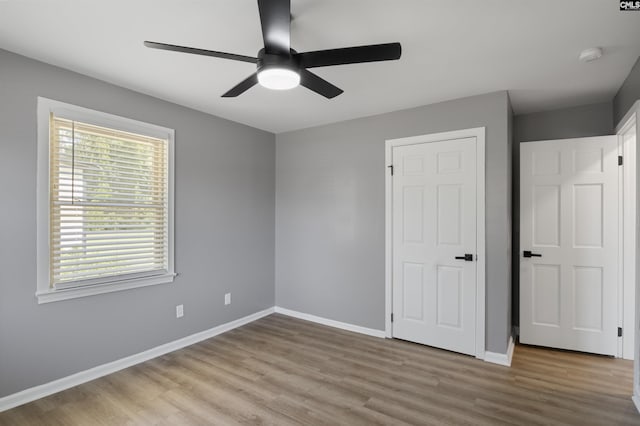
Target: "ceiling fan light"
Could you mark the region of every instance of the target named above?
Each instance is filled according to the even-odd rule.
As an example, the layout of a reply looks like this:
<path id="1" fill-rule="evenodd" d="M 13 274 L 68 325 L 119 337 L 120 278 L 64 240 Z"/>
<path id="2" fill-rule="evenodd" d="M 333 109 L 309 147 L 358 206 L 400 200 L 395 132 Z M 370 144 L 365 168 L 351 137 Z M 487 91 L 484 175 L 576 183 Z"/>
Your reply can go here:
<path id="1" fill-rule="evenodd" d="M 296 71 L 285 68 L 265 68 L 267 69 L 260 70 L 257 75 L 259 84 L 263 87 L 274 90 L 288 90 L 297 87 L 300 83 L 300 75 Z"/>

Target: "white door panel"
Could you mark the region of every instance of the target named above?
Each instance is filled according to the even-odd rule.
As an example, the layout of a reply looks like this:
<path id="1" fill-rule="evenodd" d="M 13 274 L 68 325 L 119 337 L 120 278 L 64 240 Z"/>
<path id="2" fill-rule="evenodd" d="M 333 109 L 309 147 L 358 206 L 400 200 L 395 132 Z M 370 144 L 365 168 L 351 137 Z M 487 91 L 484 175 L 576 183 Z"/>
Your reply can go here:
<path id="1" fill-rule="evenodd" d="M 393 336 L 399 338 L 468 354 L 475 354 L 476 264 L 476 147 L 475 138 L 460 139 L 394 147 L 392 153 L 394 167 L 393 186 L 393 309 L 394 315 Z M 454 258 L 472 253 L 475 261 Z"/>
<path id="2" fill-rule="evenodd" d="M 525 143 L 521 145 L 521 154 L 520 299 L 520 339 L 522 343 L 611 355 L 617 352 L 618 233 L 618 191 L 617 136 Z M 524 251 L 531 251 L 534 257 L 524 257 Z"/>

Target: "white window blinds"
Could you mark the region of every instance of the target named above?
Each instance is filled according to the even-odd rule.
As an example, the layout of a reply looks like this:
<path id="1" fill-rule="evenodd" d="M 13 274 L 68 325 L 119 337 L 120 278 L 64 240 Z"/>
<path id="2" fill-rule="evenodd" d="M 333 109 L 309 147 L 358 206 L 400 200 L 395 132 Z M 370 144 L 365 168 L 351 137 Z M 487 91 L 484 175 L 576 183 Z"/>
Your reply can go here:
<path id="1" fill-rule="evenodd" d="M 49 174 L 50 212 L 49 252 L 50 286 L 58 288 L 73 287 L 167 273 L 169 269 L 168 208 L 168 140 L 111 129 L 58 117 L 51 113 L 50 118 Z"/>

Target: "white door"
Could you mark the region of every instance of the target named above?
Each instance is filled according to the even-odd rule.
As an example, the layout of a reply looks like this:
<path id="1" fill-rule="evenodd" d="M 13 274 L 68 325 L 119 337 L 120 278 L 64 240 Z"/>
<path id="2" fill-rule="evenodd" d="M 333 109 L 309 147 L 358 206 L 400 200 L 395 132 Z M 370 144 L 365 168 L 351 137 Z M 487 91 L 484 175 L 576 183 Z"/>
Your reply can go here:
<path id="1" fill-rule="evenodd" d="M 599 137 L 525 143 L 521 144 L 521 163 L 520 284 L 520 339 L 521 343 L 610 355 L 617 354 L 617 317 L 619 229 L 618 184 L 618 144 L 616 136 Z"/>
<path id="2" fill-rule="evenodd" d="M 471 355 L 475 355 L 476 284 L 476 138 L 459 139 L 393 147 L 392 209 L 393 223 L 392 269 L 393 313 L 392 333 L 394 337 Z"/>

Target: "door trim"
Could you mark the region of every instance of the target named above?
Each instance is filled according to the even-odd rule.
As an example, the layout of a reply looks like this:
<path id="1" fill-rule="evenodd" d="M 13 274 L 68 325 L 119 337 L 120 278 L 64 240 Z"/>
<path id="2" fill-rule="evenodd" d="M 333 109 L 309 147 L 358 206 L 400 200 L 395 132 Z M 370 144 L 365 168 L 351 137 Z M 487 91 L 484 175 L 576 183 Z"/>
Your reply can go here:
<path id="1" fill-rule="evenodd" d="M 635 333 L 634 352 L 634 368 L 633 401 L 640 412 L 640 327 L 637 326 L 640 315 L 640 281 L 638 278 L 638 272 L 640 264 L 640 254 L 636 249 L 636 258 L 634 263 L 636 267 L 636 282 L 632 284 L 635 285 L 636 298 L 635 303 L 635 322 L 633 326 L 633 333 Z M 622 129 L 631 119 L 635 118 L 636 124 L 636 148 L 640 137 L 640 100 L 636 100 L 632 106 L 625 115 L 616 127 L 616 133 L 619 133 Z M 636 213 L 635 222 L 638 223 L 638 212 L 640 212 L 640 197 L 636 197 Z M 640 155 L 640 150 L 636 149 L 636 166 L 638 163 L 638 158 Z M 636 228 L 636 239 L 640 237 Z M 636 175 L 636 183 L 638 183 L 638 175 Z"/>
<path id="2" fill-rule="evenodd" d="M 630 204 L 625 201 L 636 199 L 636 153 L 638 137 L 636 117 L 633 113 L 627 120 L 616 127 L 616 134 L 619 139 L 619 153 L 624 159 L 623 167 L 621 167 L 619 181 L 619 195 L 620 223 L 619 230 L 620 246 L 619 252 L 623 254 L 619 258 L 619 299 L 618 308 L 619 324 L 623 329 L 622 337 L 619 341 L 617 358 L 634 359 L 635 333 L 634 321 L 635 305 L 635 297 L 631 297 L 636 294 L 635 281 L 636 267 L 635 263 L 636 253 L 636 204 Z M 636 133 L 635 144 L 625 143 L 624 134 L 633 129 Z M 632 235 L 631 240 L 625 237 Z"/>
<path id="3" fill-rule="evenodd" d="M 391 320 L 392 306 L 392 241 L 393 216 L 392 211 L 392 196 L 393 190 L 391 172 L 387 167 L 391 165 L 393 147 L 451 140 L 474 137 L 476 141 L 476 245 L 477 264 L 476 273 L 476 331 L 475 335 L 476 345 L 475 358 L 485 359 L 485 326 L 486 292 L 485 282 L 486 272 L 485 207 L 485 127 L 474 128 L 388 140 L 385 141 L 385 269 L 385 334 L 387 338 L 392 338 L 392 325 Z"/>

